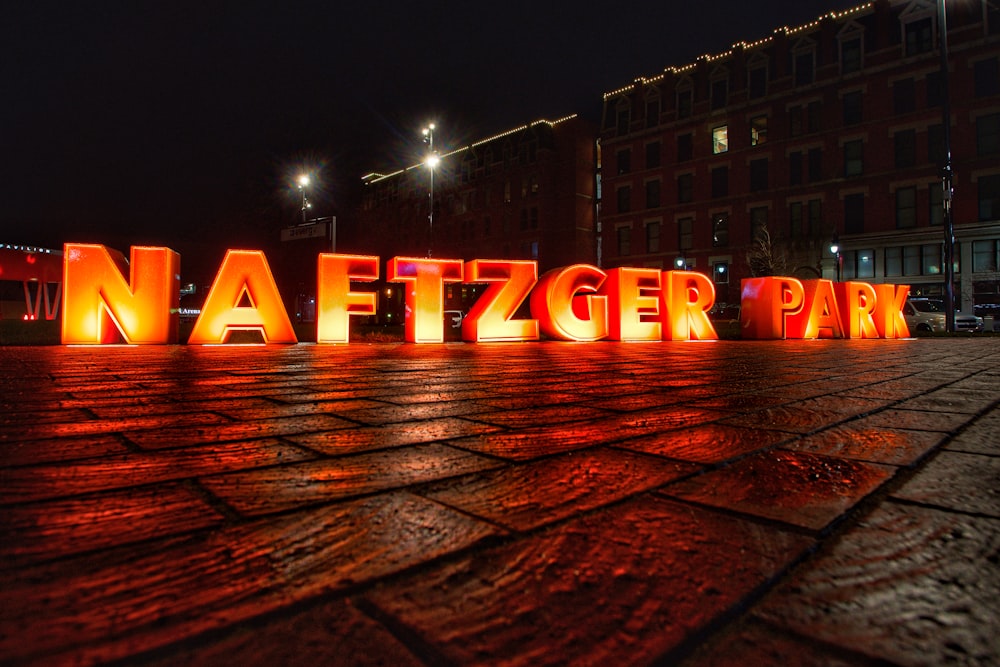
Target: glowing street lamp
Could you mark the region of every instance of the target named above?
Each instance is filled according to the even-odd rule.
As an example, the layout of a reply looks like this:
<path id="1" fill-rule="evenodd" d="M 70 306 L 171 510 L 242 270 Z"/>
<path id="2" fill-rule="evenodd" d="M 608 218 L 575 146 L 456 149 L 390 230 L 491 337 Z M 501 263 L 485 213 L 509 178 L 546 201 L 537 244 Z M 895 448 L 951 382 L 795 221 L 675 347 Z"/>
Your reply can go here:
<path id="1" fill-rule="evenodd" d="M 424 137 L 424 141 L 428 144 L 430 152 L 424 163 L 427 165 L 430 171 L 430 179 L 429 202 L 430 204 L 428 217 L 429 223 L 428 243 L 429 247 L 427 256 L 431 258 L 431 240 L 433 232 L 434 202 L 434 170 L 439 165 L 440 160 L 434 149 L 434 131 L 437 127 L 432 123 L 427 127 L 423 128 L 422 133 Z"/>
<path id="2" fill-rule="evenodd" d="M 839 242 L 839 237 L 835 229 L 831 241 L 830 248 L 830 252 L 834 255 L 836 264 L 836 281 L 841 282 L 841 256 Z"/>
<path id="3" fill-rule="evenodd" d="M 298 181 L 298 188 L 302 195 L 302 204 L 301 204 L 302 220 L 303 224 L 307 222 L 307 209 L 311 208 L 311 203 L 308 201 L 306 189 L 310 184 L 310 177 L 304 174 L 299 176 Z"/>

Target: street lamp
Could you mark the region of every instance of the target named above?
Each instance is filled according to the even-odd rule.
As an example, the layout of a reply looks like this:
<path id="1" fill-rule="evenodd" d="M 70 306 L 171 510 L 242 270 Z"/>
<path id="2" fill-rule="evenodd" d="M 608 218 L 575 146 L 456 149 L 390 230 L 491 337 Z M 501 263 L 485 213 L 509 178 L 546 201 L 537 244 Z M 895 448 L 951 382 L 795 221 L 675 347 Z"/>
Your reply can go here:
<path id="1" fill-rule="evenodd" d="M 429 147 L 429 154 L 425 161 L 430 171 L 430 178 L 429 201 L 430 204 L 428 218 L 429 222 L 428 233 L 428 257 L 431 257 L 431 240 L 433 232 L 434 202 L 434 171 L 440 160 L 434 150 L 434 131 L 437 127 L 432 123 L 427 127 L 423 128 L 422 132 L 425 142 Z"/>
<path id="2" fill-rule="evenodd" d="M 839 242 L 839 237 L 835 229 L 831 240 L 830 249 L 831 254 L 833 254 L 835 258 L 836 279 L 837 283 L 841 281 L 841 256 Z"/>
<path id="3" fill-rule="evenodd" d="M 687 262 L 686 263 L 686 258 L 682 256 L 678 256 L 675 260 L 674 264 L 676 269 L 681 270 L 685 270 Z"/>
<path id="4" fill-rule="evenodd" d="M 950 97 L 949 93 L 947 27 L 945 0 L 938 0 L 938 20 L 940 48 L 940 71 L 943 133 L 945 157 L 945 163 L 941 172 L 943 194 L 942 201 L 943 213 L 944 255 L 944 298 L 946 331 L 950 333 L 955 331 L 954 283 L 954 250 L 955 242 L 952 210 L 953 186 L 953 177 L 950 138 Z"/>
<path id="5" fill-rule="evenodd" d="M 310 184 L 310 177 L 304 174 L 298 177 L 298 188 L 302 195 L 302 202 L 301 206 L 302 220 L 303 224 L 307 222 L 307 209 L 311 208 L 311 203 L 308 201 L 306 189 Z"/>

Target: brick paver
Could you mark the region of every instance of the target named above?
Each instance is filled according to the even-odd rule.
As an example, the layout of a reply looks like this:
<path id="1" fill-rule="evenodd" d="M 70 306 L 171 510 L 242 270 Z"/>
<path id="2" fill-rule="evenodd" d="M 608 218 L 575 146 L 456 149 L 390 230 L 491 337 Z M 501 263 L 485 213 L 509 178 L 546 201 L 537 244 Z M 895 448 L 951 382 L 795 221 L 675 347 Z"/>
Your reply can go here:
<path id="1" fill-rule="evenodd" d="M 119 660 L 134 664 L 456 664 L 915 665 L 1000 663 L 1000 562 L 1000 340 L 987 337 L 893 341 L 802 341 L 633 344 L 379 345 L 240 347 L 0 347 L 0 664 L 91 664 Z"/>

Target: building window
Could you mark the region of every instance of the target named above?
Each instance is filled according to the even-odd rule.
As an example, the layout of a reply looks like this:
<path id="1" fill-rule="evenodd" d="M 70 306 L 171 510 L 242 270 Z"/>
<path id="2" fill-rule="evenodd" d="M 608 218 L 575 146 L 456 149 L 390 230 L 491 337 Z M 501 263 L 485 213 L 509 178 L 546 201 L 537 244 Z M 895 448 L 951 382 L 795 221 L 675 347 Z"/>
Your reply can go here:
<path id="1" fill-rule="evenodd" d="M 844 223 L 843 227 L 846 234 L 859 234 L 864 232 L 864 193 L 855 193 L 844 196 Z"/>
<path id="2" fill-rule="evenodd" d="M 766 157 L 750 161 L 750 190 L 753 192 L 760 192 L 768 189 L 768 165 L 769 161 Z"/>
<path id="3" fill-rule="evenodd" d="M 729 267 L 727 262 L 715 262 L 713 268 L 713 279 L 716 284 L 729 284 Z"/>
<path id="4" fill-rule="evenodd" d="M 897 80 L 892 86 L 893 92 L 893 101 L 894 113 L 898 115 L 914 111 L 916 107 L 915 83 L 913 78 Z"/>
<path id="5" fill-rule="evenodd" d="M 945 162 L 945 148 L 943 126 L 939 124 L 928 126 L 927 137 L 927 141 L 928 159 L 932 164 L 941 165 Z"/>
<path id="6" fill-rule="evenodd" d="M 863 144 L 862 140 L 853 140 L 844 143 L 843 149 L 844 153 L 844 173 L 845 177 L 853 177 L 862 175 L 863 171 Z"/>
<path id="7" fill-rule="evenodd" d="M 728 102 L 728 78 L 723 78 L 712 81 L 711 86 L 711 102 L 710 100 L 711 110 L 724 109 Z"/>
<path id="8" fill-rule="evenodd" d="M 689 88 L 678 90 L 676 94 L 677 102 L 677 117 L 681 119 L 690 117 L 692 113 L 692 89 Z"/>
<path id="9" fill-rule="evenodd" d="M 943 225 L 943 187 L 941 182 L 933 182 L 928 187 L 929 216 L 928 218 L 931 225 Z"/>
<path id="10" fill-rule="evenodd" d="M 620 256 L 626 256 L 631 254 L 631 228 L 627 226 L 617 227 L 616 234 L 617 238 L 618 254 Z"/>
<path id="11" fill-rule="evenodd" d="M 728 196 L 729 174 L 729 170 L 727 166 L 722 166 L 711 169 L 711 188 L 712 197 L 716 198 Z"/>
<path id="12" fill-rule="evenodd" d="M 884 249 L 884 273 L 886 277 L 900 277 L 903 275 L 902 270 L 902 247 L 888 247 Z"/>
<path id="13" fill-rule="evenodd" d="M 768 119 L 766 115 L 762 115 L 751 118 L 750 122 L 751 142 L 752 147 L 766 143 L 767 139 L 767 125 Z"/>
<path id="14" fill-rule="evenodd" d="M 921 263 L 920 259 L 921 255 L 921 246 L 905 246 L 903 249 L 903 276 L 910 276 L 921 275 Z"/>
<path id="15" fill-rule="evenodd" d="M 995 113 L 986 116 L 982 116 L 976 119 L 977 155 L 983 157 L 1000 153 L 1000 113 Z"/>
<path id="16" fill-rule="evenodd" d="M 531 229 L 537 229 L 539 225 L 538 207 L 532 207 L 529 212 L 530 214 L 530 225 Z"/>
<path id="17" fill-rule="evenodd" d="M 862 122 L 862 91 L 852 91 L 844 94 L 842 99 L 843 111 L 843 121 L 845 126 L 855 125 Z"/>
<path id="18" fill-rule="evenodd" d="M 728 151 L 728 125 L 723 125 L 713 128 L 712 133 L 712 149 L 713 154 L 720 154 Z"/>
<path id="19" fill-rule="evenodd" d="M 646 100 L 646 112 L 645 123 L 647 128 L 652 128 L 659 124 L 660 108 L 660 101 L 659 97 L 654 97 Z"/>
<path id="20" fill-rule="evenodd" d="M 721 247 L 728 246 L 729 241 L 728 237 L 729 219 L 728 213 L 720 212 L 712 215 L 713 247 Z"/>
<path id="21" fill-rule="evenodd" d="M 815 101 L 809 103 L 806 109 L 807 123 L 807 132 L 812 133 L 819 132 L 821 128 L 821 123 L 822 105 L 819 101 Z"/>
<path id="22" fill-rule="evenodd" d="M 693 201 L 693 174 L 689 173 L 677 175 L 677 191 L 678 203 L 688 203 Z"/>
<path id="23" fill-rule="evenodd" d="M 894 133 L 895 168 L 899 168 L 912 167 L 916 162 L 916 134 L 915 130 L 905 130 Z"/>
<path id="24" fill-rule="evenodd" d="M 861 71 L 862 41 L 860 37 L 853 37 L 840 42 L 840 55 L 841 73 L 846 74 Z"/>
<path id="25" fill-rule="evenodd" d="M 1000 241 L 996 240 L 981 240 L 972 242 L 972 268 L 973 272 L 996 272 L 998 269 L 998 255 L 1000 255 Z"/>
<path id="26" fill-rule="evenodd" d="M 896 227 L 899 229 L 911 228 L 916 227 L 916 187 L 907 187 L 897 189 L 895 194 L 896 208 Z"/>
<path id="27" fill-rule="evenodd" d="M 926 104 L 928 108 L 933 108 L 941 106 L 943 100 L 942 79 L 939 72 L 935 71 L 927 73 L 925 81 Z"/>
<path id="28" fill-rule="evenodd" d="M 865 250 L 848 251 L 843 254 L 845 269 L 845 278 L 849 279 L 856 278 L 874 278 L 874 251 L 869 249 Z"/>
<path id="29" fill-rule="evenodd" d="M 796 239 L 803 237 L 803 229 L 802 202 L 793 202 L 789 204 L 789 232 L 791 238 Z"/>
<path id="30" fill-rule="evenodd" d="M 977 183 L 978 189 L 978 197 L 979 221 L 993 221 L 1000 220 L 1000 174 L 987 176 L 980 176 Z"/>
<path id="31" fill-rule="evenodd" d="M 628 174 L 631 170 L 631 150 L 627 148 L 618 151 L 616 156 L 617 160 L 617 171 L 618 175 Z"/>
<path id="32" fill-rule="evenodd" d="M 626 105 L 617 107 L 616 120 L 616 131 L 618 136 L 628 135 L 631 122 L 631 116 L 629 107 Z"/>
<path id="33" fill-rule="evenodd" d="M 749 98 L 754 99 L 765 97 L 767 90 L 767 75 L 768 71 L 766 66 L 750 68 L 748 85 L 749 89 Z"/>
<path id="34" fill-rule="evenodd" d="M 678 219 L 678 249 L 682 252 L 690 251 L 693 247 L 693 218 L 688 217 Z"/>
<path id="35" fill-rule="evenodd" d="M 931 51 L 933 47 L 932 27 L 932 19 L 929 17 L 918 20 L 910 21 L 904 26 L 905 44 L 905 55 L 909 56 Z"/>
<path id="36" fill-rule="evenodd" d="M 528 214 L 527 209 L 522 209 L 520 217 L 520 230 L 524 231 L 528 229 Z"/>
<path id="37" fill-rule="evenodd" d="M 647 253 L 656 253 L 660 251 L 660 222 L 654 221 L 646 224 L 646 249 Z"/>
<path id="38" fill-rule="evenodd" d="M 689 133 L 685 134 L 677 135 L 677 161 L 680 162 L 688 161 L 693 159 L 693 135 Z"/>
<path id="39" fill-rule="evenodd" d="M 814 238 L 818 235 L 822 225 L 822 203 L 820 199 L 813 199 L 808 201 L 808 232 L 809 236 Z"/>
<path id="40" fill-rule="evenodd" d="M 645 147 L 645 166 L 647 169 L 660 167 L 661 163 L 661 145 L 659 141 L 647 143 Z"/>
<path id="41" fill-rule="evenodd" d="M 799 136 L 803 133 L 802 116 L 803 115 L 802 106 L 797 105 L 788 109 L 789 129 L 789 135 L 793 137 Z"/>
<path id="42" fill-rule="evenodd" d="M 796 151 L 789 154 L 788 158 L 789 170 L 789 185 L 795 186 L 802 184 L 803 162 L 803 155 L 801 151 Z"/>
<path id="43" fill-rule="evenodd" d="M 761 232 L 761 231 L 766 229 L 768 225 L 768 207 L 764 206 L 765 207 L 754 207 L 750 209 L 751 234 L 751 238 L 757 238 Z"/>
<path id="44" fill-rule="evenodd" d="M 626 185 L 627 186 L 620 186 L 617 190 L 617 213 L 626 213 L 630 211 L 631 197 L 631 187 Z"/>
<path id="45" fill-rule="evenodd" d="M 809 182 L 816 182 L 822 180 L 822 148 L 810 148 L 807 155 L 808 163 L 808 176 Z"/>
<path id="46" fill-rule="evenodd" d="M 646 208 L 656 208 L 660 206 L 661 181 L 658 179 L 649 181 L 645 184 Z"/>
<path id="47" fill-rule="evenodd" d="M 974 88 L 976 97 L 987 97 L 1000 93 L 1000 60 L 995 57 L 976 62 L 974 65 Z"/>
<path id="48" fill-rule="evenodd" d="M 941 273 L 943 265 L 942 257 L 943 249 L 942 244 L 927 244 L 921 246 L 921 275 L 937 275 Z"/>
<path id="49" fill-rule="evenodd" d="M 808 52 L 799 53 L 794 56 L 794 82 L 796 86 L 804 86 L 812 83 L 814 79 L 814 53 L 810 51 Z"/>

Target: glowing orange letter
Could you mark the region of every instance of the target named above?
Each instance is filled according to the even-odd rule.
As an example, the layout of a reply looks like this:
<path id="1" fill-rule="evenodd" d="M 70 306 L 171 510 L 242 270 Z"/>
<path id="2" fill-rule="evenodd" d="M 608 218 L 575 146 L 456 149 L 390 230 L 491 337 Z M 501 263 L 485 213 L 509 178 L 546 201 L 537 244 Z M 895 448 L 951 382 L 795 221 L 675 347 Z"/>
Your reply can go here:
<path id="1" fill-rule="evenodd" d="M 595 266 L 579 264 L 550 271 L 541 277 L 530 298 L 530 308 L 532 316 L 537 319 L 542 332 L 550 338 L 573 341 L 592 341 L 608 337 L 608 310 L 606 297 L 595 295 L 608 275 Z"/>
<path id="2" fill-rule="evenodd" d="M 741 325 L 742 337 L 752 339 L 783 339 L 786 335 L 786 317 L 796 315 L 802 310 L 804 302 L 804 287 L 799 280 L 789 277 L 759 277 L 741 280 Z"/>
<path id="3" fill-rule="evenodd" d="M 876 294 L 871 285 L 863 282 L 843 282 L 834 284 L 838 305 L 841 312 L 841 320 L 845 329 L 845 338 L 877 338 L 879 334 L 872 316 L 876 307 Z"/>
<path id="4" fill-rule="evenodd" d="M 786 337 L 796 339 L 835 338 L 843 338 L 844 334 L 832 281 L 828 280 L 813 279 L 803 281 L 804 293 L 804 307 L 796 314 L 786 316 Z"/>
<path id="5" fill-rule="evenodd" d="M 465 283 L 489 283 L 489 287 L 478 299 L 462 322 L 462 335 L 464 340 L 472 342 L 539 340 L 538 321 L 533 319 L 511 320 L 515 311 L 527 297 L 537 281 L 537 262 L 522 260 L 477 260 L 464 263 Z"/>
<path id="6" fill-rule="evenodd" d="M 224 344 L 230 330 L 259 330 L 266 343 L 297 343 L 296 338 L 265 257 L 262 251 L 228 250 L 198 318 L 189 337 L 189 344 Z M 249 302 L 249 306 L 240 306 L 244 295 Z"/>
<path id="7" fill-rule="evenodd" d="M 658 320 L 654 321 L 642 320 L 644 315 L 658 316 L 660 312 L 660 291 L 662 274 L 658 269 L 622 267 L 609 270 L 607 279 L 602 286 L 599 293 L 607 297 L 609 316 L 609 339 L 619 341 L 661 341 L 662 323 Z M 656 290 L 656 295 L 649 294 L 649 290 Z"/>
<path id="8" fill-rule="evenodd" d="M 121 341 L 136 344 L 177 342 L 179 296 L 179 255 L 166 247 L 131 247 L 131 267 L 120 252 L 108 249 L 102 245 L 66 243 L 64 248 L 63 283 L 63 315 L 61 336 L 63 344 L 101 344 Z M 130 281 L 124 280 L 127 270 Z"/>
<path id="9" fill-rule="evenodd" d="M 906 338 L 911 335 L 902 313 L 909 289 L 908 285 L 879 284 L 873 286 L 877 298 L 874 316 L 875 326 L 881 338 Z"/>
<path id="10" fill-rule="evenodd" d="M 707 314 L 714 304 L 715 296 L 714 286 L 708 277 L 702 273 L 689 271 L 666 271 L 664 275 L 664 287 L 662 291 L 664 323 L 663 338 L 667 340 L 689 340 L 693 338 L 703 340 L 717 340 L 718 336 Z"/>
<path id="11" fill-rule="evenodd" d="M 318 256 L 317 315 L 317 343 L 349 343 L 349 315 L 373 315 L 376 311 L 376 294 L 371 292 L 352 292 L 350 282 L 354 280 L 369 282 L 379 278 L 379 258 L 374 256 L 343 255 L 323 253 Z"/>
<path id="12" fill-rule="evenodd" d="M 394 257 L 388 262 L 387 279 L 392 282 L 408 282 L 405 298 L 405 338 L 408 342 L 419 343 L 439 343 L 444 341 L 443 307 L 444 303 L 444 283 L 462 282 L 463 276 L 463 260 Z"/>

